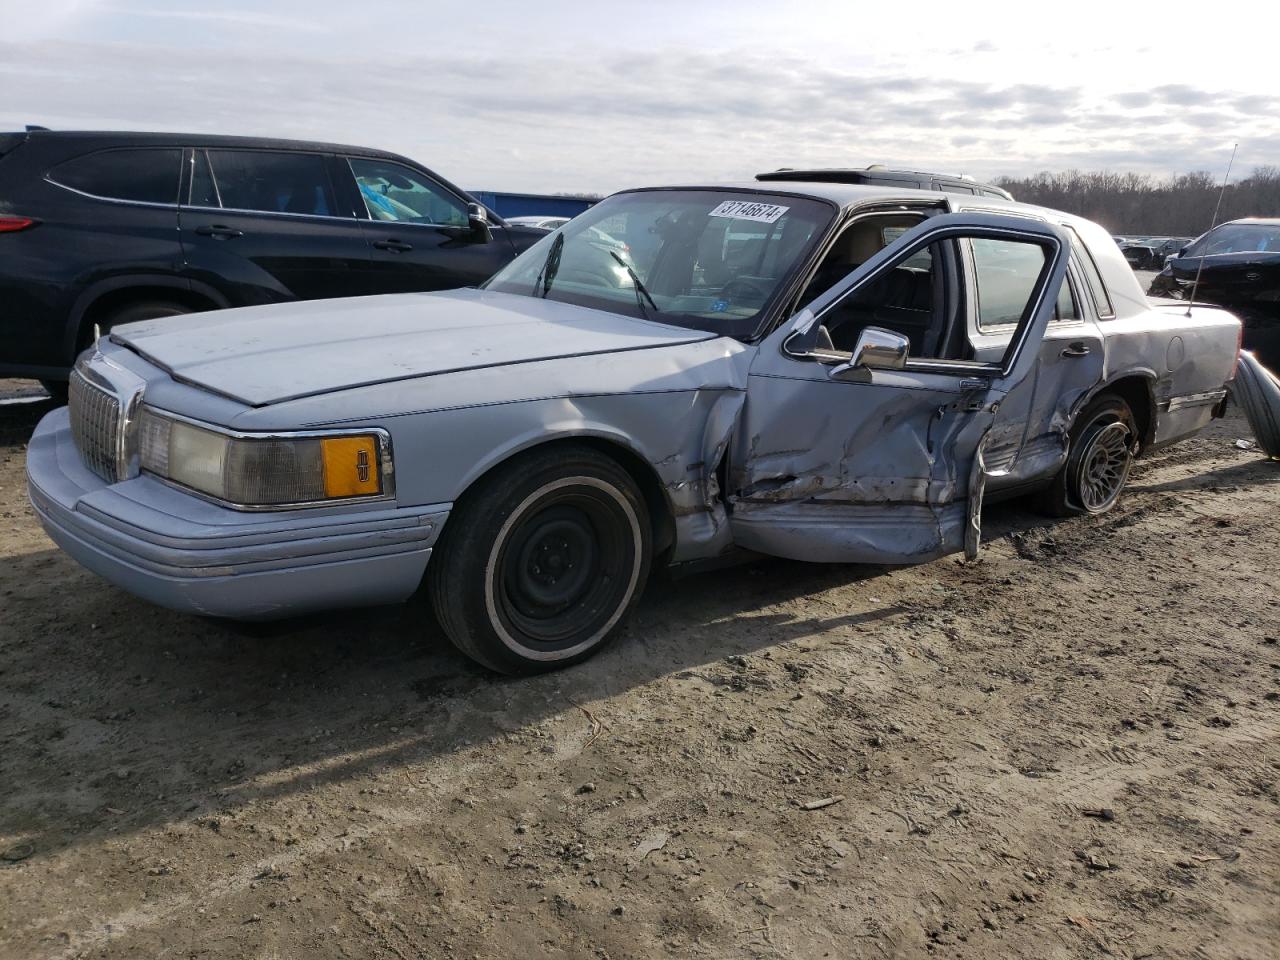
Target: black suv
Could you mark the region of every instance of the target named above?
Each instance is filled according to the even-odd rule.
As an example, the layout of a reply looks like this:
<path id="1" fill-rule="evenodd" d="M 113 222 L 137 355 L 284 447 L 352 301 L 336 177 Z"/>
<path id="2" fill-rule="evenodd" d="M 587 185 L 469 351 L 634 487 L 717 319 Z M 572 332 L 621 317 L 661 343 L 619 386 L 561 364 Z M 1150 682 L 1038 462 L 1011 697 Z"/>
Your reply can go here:
<path id="1" fill-rule="evenodd" d="M 756 175 L 756 181 L 773 182 L 783 181 L 839 183 L 900 187 L 993 197 L 1013 201 L 1012 194 L 998 186 L 979 182 L 966 176 L 891 169 L 883 165 L 872 165 L 865 168 L 781 169 Z"/>
<path id="2" fill-rule="evenodd" d="M 0 375 L 42 379 L 54 392 L 64 388 L 68 370 L 94 333 L 125 322 L 210 309 L 296 300 L 455 288 L 479 284 L 546 232 L 503 223 L 462 190 L 405 157 L 366 148 L 281 140 L 177 134 L 32 131 L 0 134 Z"/>

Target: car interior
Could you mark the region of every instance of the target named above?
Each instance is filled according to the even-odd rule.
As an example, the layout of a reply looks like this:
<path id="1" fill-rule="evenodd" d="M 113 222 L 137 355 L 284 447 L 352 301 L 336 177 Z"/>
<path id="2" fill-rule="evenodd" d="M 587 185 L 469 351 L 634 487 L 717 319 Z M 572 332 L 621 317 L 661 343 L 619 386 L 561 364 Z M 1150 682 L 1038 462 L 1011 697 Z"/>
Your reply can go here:
<path id="1" fill-rule="evenodd" d="M 973 356 L 965 333 L 961 299 L 947 293 L 959 290 L 961 274 L 953 241 L 934 244 L 908 258 L 879 279 L 843 300 L 825 315 L 818 337 L 818 348 L 851 353 L 863 328 L 875 325 L 901 334 L 910 339 L 909 355 L 916 358 L 969 359 Z M 878 214 L 857 219 L 844 230 L 824 257 L 801 298 L 800 306 L 805 306 L 925 218 L 918 214 Z"/>

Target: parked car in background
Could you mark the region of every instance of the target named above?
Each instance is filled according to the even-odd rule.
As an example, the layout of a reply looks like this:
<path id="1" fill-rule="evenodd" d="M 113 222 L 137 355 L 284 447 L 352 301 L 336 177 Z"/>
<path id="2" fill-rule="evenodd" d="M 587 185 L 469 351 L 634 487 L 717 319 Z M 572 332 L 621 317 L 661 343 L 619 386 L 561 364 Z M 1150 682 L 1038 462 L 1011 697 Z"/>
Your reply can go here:
<path id="1" fill-rule="evenodd" d="M 55 391 L 62 389 L 75 358 L 98 331 L 136 320 L 221 308 L 380 293 L 439 290 L 479 284 L 544 233 L 493 219 L 469 195 L 421 165 L 392 153 L 360 147 L 266 139 L 178 134 L 27 131 L 0 135 L 0 376 L 39 378 Z"/>
<path id="2" fill-rule="evenodd" d="M 1152 296 L 1189 300 L 1195 287 L 1195 302 L 1222 305 L 1243 319 L 1243 345 L 1255 353 L 1263 364 L 1273 370 L 1280 370 L 1280 219 L 1241 219 L 1220 225 L 1193 241 L 1180 255 L 1170 258 L 1152 282 L 1148 292 Z"/>
<path id="3" fill-rule="evenodd" d="M 901 187 L 994 197 L 1009 200 L 1014 199 L 1009 192 L 994 184 L 982 183 L 969 176 L 892 169 L 884 165 L 875 164 L 864 168 L 830 168 L 804 169 L 782 168 L 769 172 L 757 174 L 755 179 L 762 182 L 822 182 Z"/>
<path id="4" fill-rule="evenodd" d="M 1181 237 L 1152 237 L 1143 239 L 1129 241 L 1121 245 L 1121 250 L 1130 266 L 1136 270 L 1157 270 L 1162 268 L 1166 259 L 1193 241 L 1193 238 Z"/>
<path id="5" fill-rule="evenodd" d="M 469 194 L 509 223 L 513 218 L 530 217 L 574 217 L 599 200 L 597 196 L 569 194 L 544 194 L 470 189 Z"/>
<path id="6" fill-rule="evenodd" d="M 505 221 L 509 224 L 532 227 L 543 230 L 553 230 L 568 222 L 572 218 L 564 216 L 520 216 L 509 218 Z"/>
<path id="7" fill-rule="evenodd" d="M 542 239 L 476 290 L 272 306 L 120 326 L 78 361 L 69 406 L 46 415 L 30 441 L 27 462 L 31 503 L 52 539 L 92 570 L 148 600 L 198 614 L 261 619 L 328 607 L 403 601 L 425 583 L 443 629 L 466 654 L 499 671 L 528 672 L 566 665 L 596 652 L 636 603 L 651 567 L 721 561 L 739 550 L 807 561 L 907 564 L 978 548 L 983 498 L 1036 492 L 1049 513 L 1105 513 L 1120 497 L 1136 453 L 1193 435 L 1219 414 L 1236 362 L 1239 322 L 1221 309 L 1153 307 L 1103 228 L 1067 214 L 983 197 L 847 184 L 752 184 L 634 190 L 608 198 Z"/>

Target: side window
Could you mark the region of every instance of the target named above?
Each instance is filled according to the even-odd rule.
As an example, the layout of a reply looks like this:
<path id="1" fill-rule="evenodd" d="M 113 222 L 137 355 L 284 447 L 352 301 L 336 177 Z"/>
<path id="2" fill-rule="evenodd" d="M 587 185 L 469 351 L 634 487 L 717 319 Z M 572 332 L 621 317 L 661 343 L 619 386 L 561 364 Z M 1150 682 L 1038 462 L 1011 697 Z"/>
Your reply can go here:
<path id="1" fill-rule="evenodd" d="M 920 248 L 834 304 L 819 316 L 833 349 L 848 352 L 853 350 L 862 331 L 869 326 L 882 327 L 906 336 L 910 340 L 909 356 L 913 358 L 959 359 L 963 348 L 956 340 L 956 332 L 963 334 L 956 307 L 959 298 L 943 296 L 944 276 L 955 276 L 954 242 L 945 240 Z"/>
<path id="2" fill-rule="evenodd" d="M 1041 247 L 1026 242 L 976 238 L 970 242 L 975 274 L 979 332 L 989 332 L 992 328 L 1014 325 L 1020 322 L 1037 279 L 1044 263 L 1044 253 Z"/>
<path id="3" fill-rule="evenodd" d="M 194 154 L 191 186 L 189 198 L 189 204 L 193 206 L 208 207 L 220 207 L 221 205 L 212 176 L 206 151 L 196 150 Z"/>
<path id="4" fill-rule="evenodd" d="M 397 163 L 387 161 L 349 158 L 350 167 L 370 218 L 377 221 L 388 221 L 455 226 L 466 226 L 469 220 L 465 206 L 439 186 L 416 171 Z"/>
<path id="5" fill-rule="evenodd" d="M 60 164 L 49 173 L 48 179 L 59 185 L 99 197 L 118 200 L 164 204 L 176 204 L 182 151 L 176 148 L 147 148 L 110 150 L 82 156 Z"/>
<path id="6" fill-rule="evenodd" d="M 332 216 L 335 209 L 330 190 L 323 156 L 316 154 L 256 151 L 208 150 L 207 157 L 217 196 L 225 209 Z"/>
<path id="7" fill-rule="evenodd" d="M 885 247 L 895 242 L 910 229 L 919 224 L 924 218 L 919 215 L 875 215 L 858 219 L 844 229 L 826 253 L 800 299 L 799 306 L 803 307 L 843 279 L 853 270 Z M 927 261 L 903 265 L 927 267 Z M 929 256 L 927 249 L 916 256 Z"/>
<path id="8" fill-rule="evenodd" d="M 1055 307 L 1055 321 L 1064 322 L 1074 322 L 1079 320 L 1080 316 L 1074 294 L 1069 277 L 1065 277 L 1059 292 Z"/>
<path id="9" fill-rule="evenodd" d="M 909 339 L 908 359 L 963 361 L 991 364 L 1004 361 L 1020 341 L 1015 330 L 1030 317 L 1038 284 L 1046 269 L 1050 246 L 1036 239 L 1007 240 L 984 237 L 962 237 L 939 241 L 909 251 L 819 315 L 818 343 L 828 341 L 833 349 L 849 352 L 853 349 L 862 330 L 872 325 L 900 333 Z M 979 326 L 1001 328 L 979 345 L 970 340 L 966 322 L 966 287 L 971 283 L 976 286 L 973 299 L 980 312 Z M 967 278 L 962 251 L 970 250 L 973 269 Z"/>
<path id="10" fill-rule="evenodd" d="M 1082 269 L 1096 308 L 1096 316 L 1100 319 L 1114 318 L 1116 314 L 1108 293 L 1091 253 L 1075 231 L 1068 226 L 1072 239 L 1072 249 L 1076 259 Z"/>

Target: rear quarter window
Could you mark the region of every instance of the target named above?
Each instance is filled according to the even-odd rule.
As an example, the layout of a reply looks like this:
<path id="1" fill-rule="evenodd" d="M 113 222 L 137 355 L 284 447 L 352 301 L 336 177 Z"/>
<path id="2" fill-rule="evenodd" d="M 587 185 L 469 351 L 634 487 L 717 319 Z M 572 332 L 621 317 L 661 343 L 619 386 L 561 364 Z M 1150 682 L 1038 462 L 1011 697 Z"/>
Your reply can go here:
<path id="1" fill-rule="evenodd" d="M 182 151 L 177 148 L 141 148 L 110 150 L 81 156 L 60 164 L 49 173 L 48 179 L 56 184 L 93 196 L 115 200 L 175 205 L 177 201 Z"/>
<path id="2" fill-rule="evenodd" d="M 1096 309 L 1098 319 L 1113 319 L 1116 314 L 1106 287 L 1093 257 L 1087 246 L 1073 228 L 1066 224 L 1071 237 L 1076 260 L 1083 273 Z"/>

